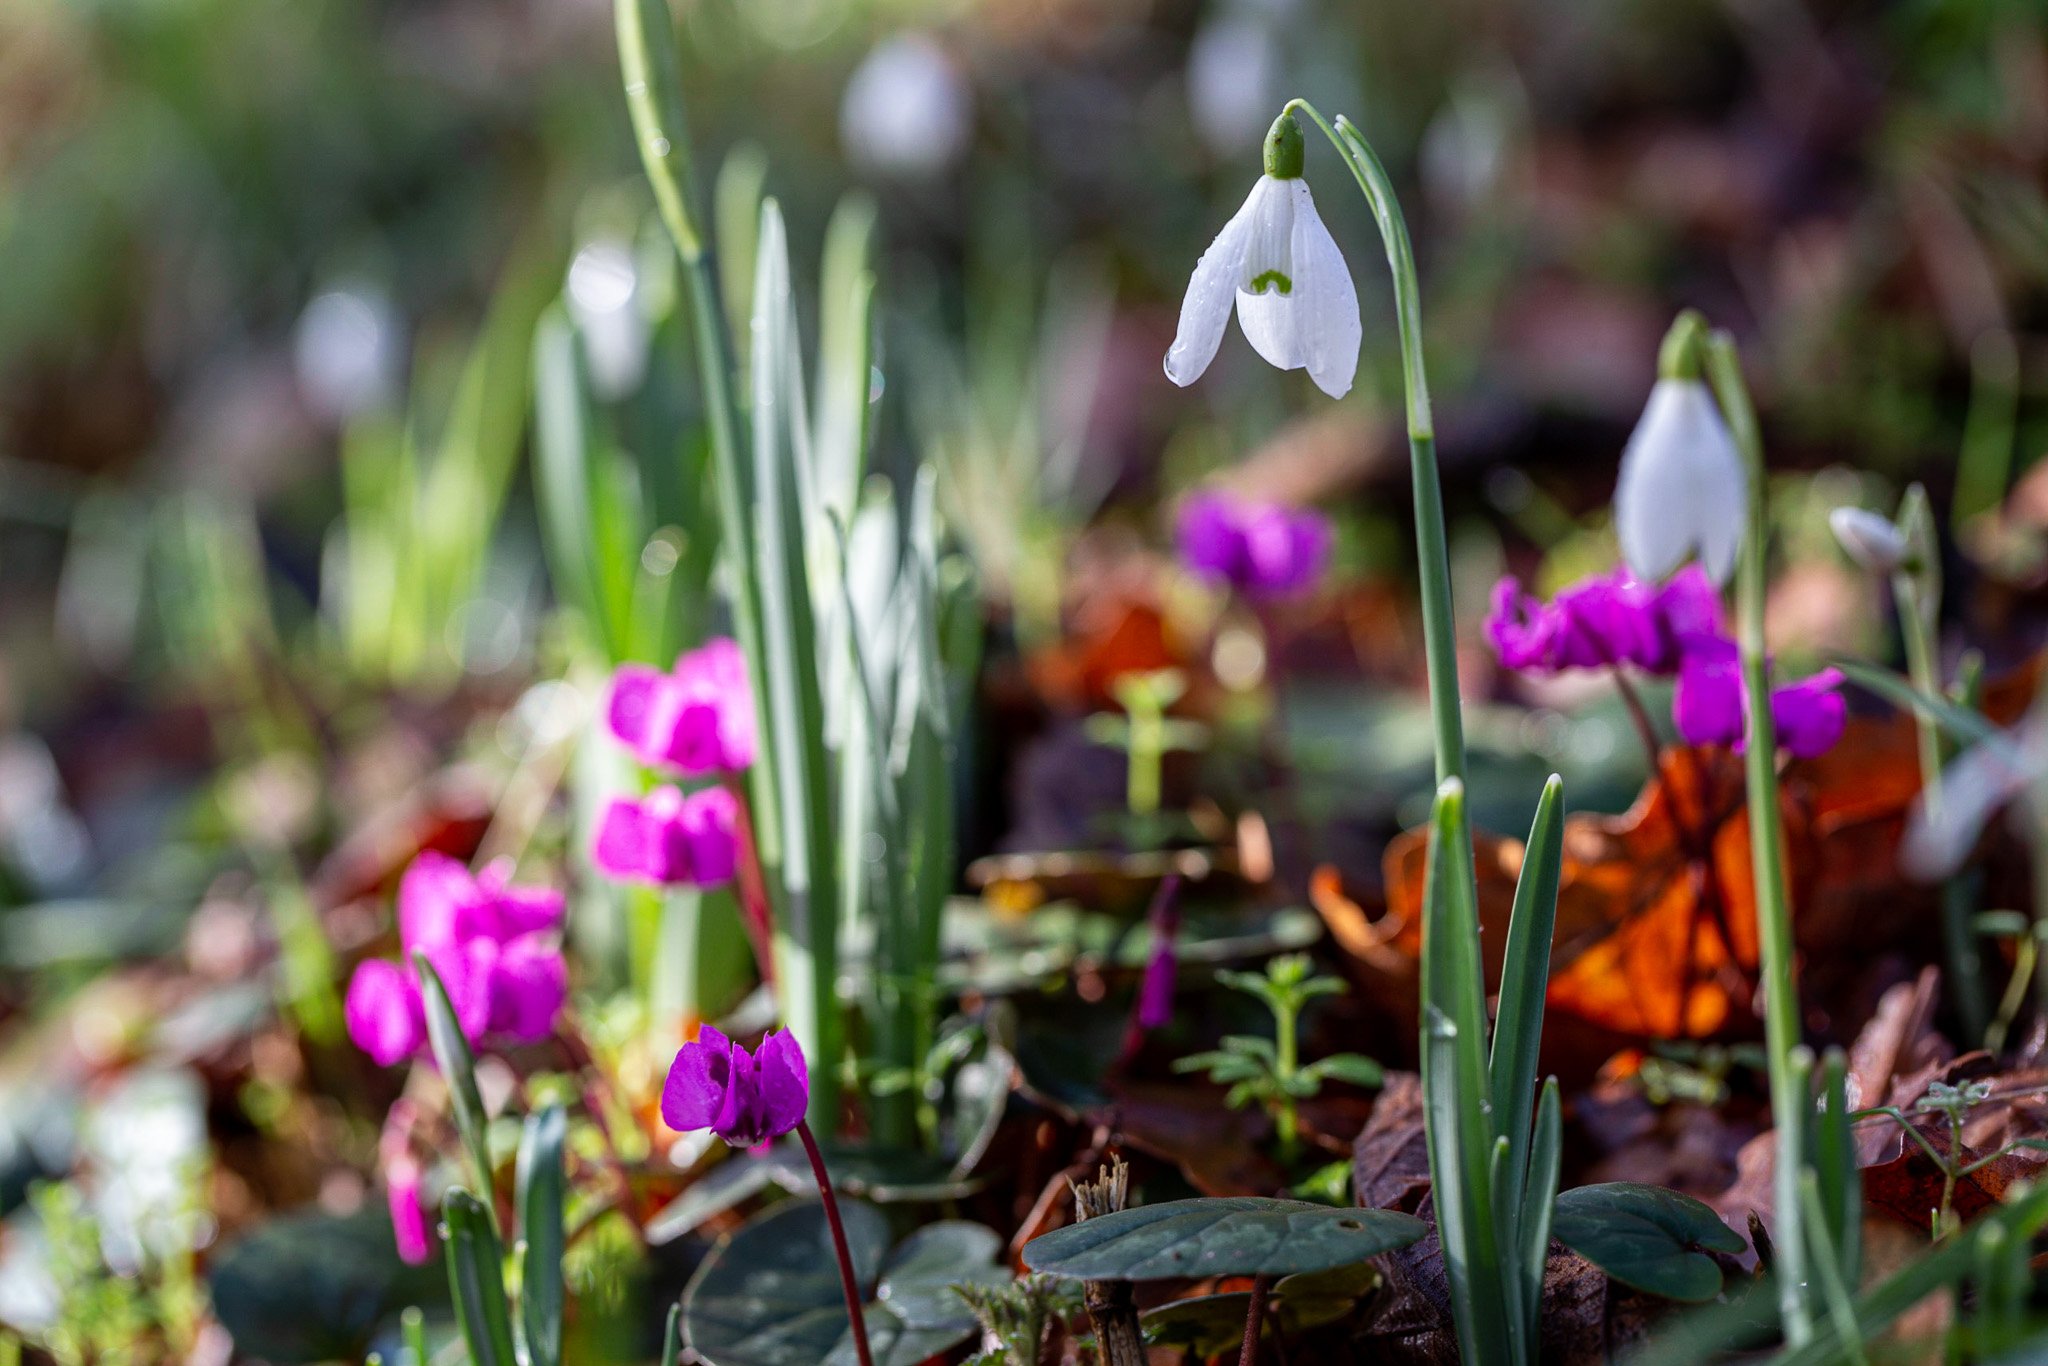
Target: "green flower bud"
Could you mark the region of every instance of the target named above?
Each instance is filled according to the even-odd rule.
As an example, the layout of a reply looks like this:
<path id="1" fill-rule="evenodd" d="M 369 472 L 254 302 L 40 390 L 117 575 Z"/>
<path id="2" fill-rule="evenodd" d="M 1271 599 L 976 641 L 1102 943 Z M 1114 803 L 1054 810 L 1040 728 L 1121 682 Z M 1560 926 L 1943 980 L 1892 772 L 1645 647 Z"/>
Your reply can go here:
<path id="1" fill-rule="evenodd" d="M 1297 179 L 1302 176 L 1305 152 L 1304 138 L 1298 123 L 1292 113 L 1284 113 L 1273 122 L 1264 143 L 1264 169 L 1266 175 L 1279 180 Z"/>

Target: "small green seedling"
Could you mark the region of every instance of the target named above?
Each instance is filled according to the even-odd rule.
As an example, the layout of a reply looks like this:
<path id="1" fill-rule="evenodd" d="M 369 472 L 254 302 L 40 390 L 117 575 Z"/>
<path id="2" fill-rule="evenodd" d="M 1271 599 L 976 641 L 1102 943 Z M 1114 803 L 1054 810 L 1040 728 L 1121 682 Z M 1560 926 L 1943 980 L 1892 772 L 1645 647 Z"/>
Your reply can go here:
<path id="1" fill-rule="evenodd" d="M 1087 737 L 1099 744 L 1124 750 L 1128 757 L 1127 814 L 1132 846 L 1147 849 L 1162 844 L 1177 822 L 1161 814 L 1164 757 L 1170 752 L 1196 752 L 1207 746 L 1210 732 L 1203 724 L 1169 717 L 1168 710 L 1186 693 L 1187 679 L 1181 670 L 1168 669 L 1121 675 L 1111 686 L 1124 714 L 1105 712 L 1088 718 Z"/>
<path id="2" fill-rule="evenodd" d="M 1935 1081 L 1913 1107 L 1916 1115 L 1941 1115 L 1947 1122 L 1949 1141 L 1946 1152 L 1937 1150 L 1901 1108 L 1893 1106 L 1877 1107 L 1857 1112 L 1851 1120 L 1882 1116 L 1894 1119 L 1943 1174 L 1943 1187 L 1938 1207 L 1930 1215 L 1931 1237 L 1939 1242 L 1960 1228 L 1960 1220 L 1952 1207 L 1957 1183 L 2018 1149 L 2048 1150 L 2048 1139 L 2019 1139 L 1965 1163 L 1962 1127 L 1972 1109 L 1992 1099 L 1992 1086 L 1985 1080 L 1957 1086 Z"/>
<path id="3" fill-rule="evenodd" d="M 1298 1103 L 1317 1096 L 1325 1079 L 1376 1088 L 1384 1078 L 1380 1064 L 1358 1054 L 1336 1053 L 1303 1067 L 1298 1057 L 1298 1024 L 1301 1011 L 1312 998 L 1342 994 L 1346 987 L 1338 978 L 1312 974 L 1312 962 L 1306 954 L 1288 954 L 1271 959 L 1264 975 L 1220 970 L 1216 976 L 1223 984 L 1260 998 L 1274 1015 L 1275 1039 L 1231 1034 L 1222 1040 L 1220 1049 L 1184 1057 L 1173 1064 L 1176 1072 L 1204 1071 L 1217 1083 L 1230 1086 L 1225 1101 L 1234 1110 L 1256 1101 L 1273 1121 L 1283 1158 L 1292 1158 L 1298 1149 Z"/>

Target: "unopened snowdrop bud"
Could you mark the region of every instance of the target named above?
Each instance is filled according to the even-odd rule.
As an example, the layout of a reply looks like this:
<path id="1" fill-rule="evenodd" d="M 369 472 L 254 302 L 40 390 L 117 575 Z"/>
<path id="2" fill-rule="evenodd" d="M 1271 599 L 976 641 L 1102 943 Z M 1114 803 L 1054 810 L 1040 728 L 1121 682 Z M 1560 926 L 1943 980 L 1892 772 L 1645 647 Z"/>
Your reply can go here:
<path id="1" fill-rule="evenodd" d="M 840 139 L 851 161 L 875 173 L 911 179 L 936 176 L 951 168 L 965 152 L 972 132 L 972 98 L 966 82 L 943 47 L 924 34 L 908 33 L 885 38 L 872 49 L 855 70 L 847 83 L 840 111 Z"/>
<path id="2" fill-rule="evenodd" d="M 1836 508 L 1830 514 L 1829 521 L 1831 529 L 1844 550 L 1859 566 L 1873 573 L 1888 575 L 1900 569 L 1906 561 L 1908 548 L 1904 533 L 1895 523 L 1879 514 L 1862 508 L 1845 506 Z"/>
<path id="3" fill-rule="evenodd" d="M 581 247 L 569 268 L 566 293 L 569 309 L 583 340 L 592 385 L 603 398 L 616 399 L 637 389 L 645 373 L 652 325 L 642 310 L 636 262 L 630 246 L 617 240 L 597 239 Z"/>
<path id="4" fill-rule="evenodd" d="M 1165 359 L 1165 372 L 1176 385 L 1192 385 L 1214 359 L 1234 301 L 1241 329 L 1255 350 L 1278 369 L 1306 369 L 1318 387 L 1335 399 L 1347 394 L 1355 376 L 1362 329 L 1354 285 L 1337 244 L 1319 217 L 1303 174 L 1304 149 L 1301 131 L 1292 114 L 1283 114 L 1272 126 L 1265 143 L 1265 171 L 1238 213 L 1229 221 L 1196 266 L 1184 299 L 1176 337 Z"/>
<path id="5" fill-rule="evenodd" d="M 1675 322 L 1660 352 L 1659 377 L 1623 455 L 1615 499 L 1615 523 L 1624 559 L 1641 580 L 1659 582 L 1694 556 L 1716 584 L 1725 584 L 1731 576 L 1746 520 L 1747 480 L 1742 459 L 1703 376 L 1704 320 L 1689 310 Z"/>

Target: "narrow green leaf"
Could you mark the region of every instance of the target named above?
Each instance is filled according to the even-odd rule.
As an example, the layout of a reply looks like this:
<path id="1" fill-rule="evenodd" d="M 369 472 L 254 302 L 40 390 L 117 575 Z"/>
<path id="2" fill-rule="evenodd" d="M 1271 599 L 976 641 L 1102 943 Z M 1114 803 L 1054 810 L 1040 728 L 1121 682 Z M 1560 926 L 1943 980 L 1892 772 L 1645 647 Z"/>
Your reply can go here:
<path id="1" fill-rule="evenodd" d="M 670 1306 L 664 1326 L 660 1352 L 660 1366 L 677 1366 L 682 1350 L 682 1304 L 679 1300 Z"/>
<path id="2" fill-rule="evenodd" d="M 559 1366 L 564 1292 L 562 1261 L 566 1242 L 564 1212 L 566 1183 L 563 1156 L 567 1127 L 566 1113 L 559 1105 L 553 1105 L 525 1119 L 516 1167 L 516 1184 L 521 1236 L 523 1243 L 520 1308 L 529 1366 Z"/>
<path id="3" fill-rule="evenodd" d="M 1543 787 L 1530 832 L 1512 906 L 1490 1064 L 1491 1103 L 1499 1132 L 1509 1139 L 1513 1150 L 1507 1168 L 1508 1188 L 1494 1191 L 1494 1198 L 1511 1211 L 1521 1206 L 1521 1184 L 1528 1165 L 1529 1125 L 1536 1089 L 1536 1073 L 1549 970 L 1562 856 L 1562 779 L 1553 774 Z"/>
<path id="4" fill-rule="evenodd" d="M 502 1272 L 503 1251 L 485 1206 L 467 1190 L 456 1186 L 447 1193 L 442 1205 L 451 1288 L 459 1325 L 475 1366 L 518 1366 Z"/>
<path id="5" fill-rule="evenodd" d="M 450 1093 L 452 1110 L 463 1146 L 470 1159 L 479 1190 L 489 1194 L 495 1185 L 486 1136 L 487 1116 L 475 1081 L 473 1052 L 457 1020 L 445 987 L 424 952 L 414 951 L 414 965 L 420 981 L 430 1046 Z M 495 1230 L 495 1212 L 488 1203 L 492 1225 Z"/>
<path id="6" fill-rule="evenodd" d="M 615 654 L 597 586 L 597 551 L 594 543 L 587 403 L 574 331 L 560 305 L 549 308 L 536 329 L 534 341 L 534 423 L 533 452 L 536 498 L 550 570 L 559 599 L 579 613 L 609 656 Z"/>
<path id="7" fill-rule="evenodd" d="M 1523 1185 L 1518 1230 L 1525 1312 L 1533 1322 L 1540 1321 L 1542 1292 L 1561 1168 L 1561 1103 L 1557 1078 L 1546 1079 L 1537 1109 L 1534 1131 Z"/>
<path id="8" fill-rule="evenodd" d="M 627 104 L 643 166 L 661 217 L 685 262 L 694 262 L 704 256 L 704 246 L 690 211 L 689 148 L 674 27 L 666 0 L 616 0 L 615 23 Z"/>
<path id="9" fill-rule="evenodd" d="M 1861 1180 L 1848 1101 L 1847 1058 L 1840 1048 L 1830 1048 L 1822 1060 L 1822 1109 L 1809 1128 L 1812 1160 L 1817 1182 L 1817 1198 L 1828 1219 L 1809 1236 L 1828 1239 L 1839 1272 L 1849 1286 L 1856 1284 L 1860 1266 L 1860 1239 L 1862 1219 Z"/>
<path id="10" fill-rule="evenodd" d="M 1805 1214 L 1809 1250 L 1829 1322 L 1834 1326 L 1842 1344 L 1844 1359 L 1854 1366 L 1867 1366 L 1867 1359 L 1843 1267 L 1838 1260 L 1830 1225 L 1831 1213 L 1823 1204 L 1815 1172 L 1809 1169 L 1800 1173 L 1800 1192 Z"/>
<path id="11" fill-rule="evenodd" d="M 1489 1189 L 1494 1137 L 1487 1115 L 1488 1074 L 1484 1041 L 1484 1000 L 1478 948 L 1473 856 L 1462 782 L 1453 777 L 1439 787 L 1432 821 L 1425 892 L 1422 958 L 1422 1079 L 1433 1190 L 1460 1341 L 1474 1363 L 1510 1359 L 1508 1326 Z"/>
<path id="12" fill-rule="evenodd" d="M 786 896 L 776 921 L 782 1014 L 812 1060 L 811 1125 L 824 1137 L 837 1129 L 840 1020 L 837 993 L 837 870 L 831 845 L 833 793 L 826 744 L 805 516 L 815 497 L 785 229 L 779 207 L 772 198 L 763 205 L 754 305 L 752 380 L 754 509 L 765 689 L 762 710 L 773 738 L 769 748 L 780 835 L 781 881 Z"/>
<path id="13" fill-rule="evenodd" d="M 1852 682 L 1904 710 L 1913 711 L 1930 718 L 1960 742 L 1973 743 L 1996 738 L 2000 733 L 1997 727 L 1981 714 L 1958 705 L 1950 700 L 1925 693 L 1914 687 L 1910 680 L 1891 670 L 1852 658 L 1836 658 L 1828 661 Z"/>

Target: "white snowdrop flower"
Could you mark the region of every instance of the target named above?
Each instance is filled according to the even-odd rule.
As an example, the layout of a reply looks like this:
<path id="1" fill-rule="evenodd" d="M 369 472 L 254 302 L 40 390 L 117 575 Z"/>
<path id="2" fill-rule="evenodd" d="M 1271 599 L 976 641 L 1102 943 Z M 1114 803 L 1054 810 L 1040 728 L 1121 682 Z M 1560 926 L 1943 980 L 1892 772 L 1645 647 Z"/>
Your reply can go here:
<path id="1" fill-rule="evenodd" d="M 1248 139 L 1257 136 L 1273 104 L 1281 66 L 1281 52 L 1270 21 L 1254 13 L 1228 12 L 1210 18 L 1198 29 L 1190 47 L 1186 78 L 1190 116 L 1205 145 L 1218 156 L 1234 154 Z"/>
<path id="2" fill-rule="evenodd" d="M 1165 359 L 1165 373 L 1176 385 L 1190 385 L 1203 374 L 1216 354 L 1234 302 L 1244 336 L 1264 359 L 1282 370 L 1306 368 L 1316 385 L 1335 399 L 1347 393 L 1355 377 L 1362 330 L 1355 288 L 1339 248 L 1320 218 L 1301 173 L 1304 153 L 1301 131 L 1292 116 L 1283 114 L 1266 138 L 1265 173 L 1198 263 L 1183 301 L 1176 337 Z"/>
<path id="3" fill-rule="evenodd" d="M 1924 792 L 1913 805 L 1901 849 L 1901 865 L 1911 876 L 1931 883 L 1955 874 L 1975 846 L 1985 826 L 2000 809 L 2039 783 L 2048 772 L 2048 723 L 2038 713 L 2018 727 L 1977 742 L 1943 769 L 1938 803 L 1930 804 Z"/>
<path id="4" fill-rule="evenodd" d="M 951 168 L 965 152 L 971 133 L 971 93 L 953 61 L 937 42 L 923 34 L 905 33 L 882 40 L 864 58 L 848 80 L 840 110 L 840 137 L 849 159 L 866 170 L 899 177 L 930 177 Z"/>
<path id="5" fill-rule="evenodd" d="M 602 398 L 618 398 L 637 389 L 645 373 L 652 327 L 640 306 L 640 292 L 636 262 L 631 248 L 618 240 L 600 239 L 589 242 L 578 251 L 568 271 L 566 294 L 569 310 L 582 337 L 593 386 Z"/>
<path id="6" fill-rule="evenodd" d="M 387 298 L 374 287 L 354 284 L 325 291 L 309 302 L 297 321 L 293 338 L 295 375 L 308 402 L 324 415 L 337 421 L 392 402 L 398 359 L 397 321 Z"/>
<path id="7" fill-rule="evenodd" d="M 1657 583 L 1695 556 L 1714 583 L 1725 584 L 1731 576 L 1746 524 L 1748 487 L 1743 459 L 1701 373 L 1699 350 L 1703 325 L 1682 321 L 1668 337 L 1660 361 L 1660 375 L 1622 457 L 1615 498 L 1615 524 L 1624 560 L 1639 579 Z"/>
<path id="8" fill-rule="evenodd" d="M 1907 559 L 1909 547 L 1905 533 L 1896 523 L 1878 513 L 1858 507 L 1844 506 L 1833 509 L 1829 517 L 1830 527 L 1844 550 L 1859 566 L 1872 573 L 1888 575 L 1900 569 Z"/>

